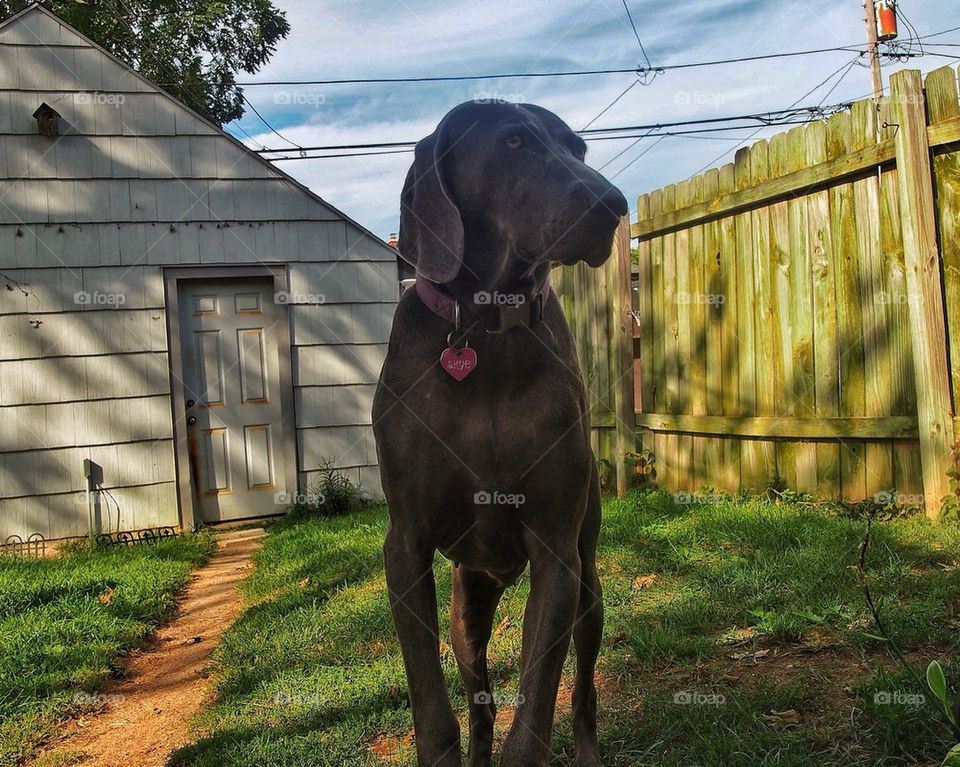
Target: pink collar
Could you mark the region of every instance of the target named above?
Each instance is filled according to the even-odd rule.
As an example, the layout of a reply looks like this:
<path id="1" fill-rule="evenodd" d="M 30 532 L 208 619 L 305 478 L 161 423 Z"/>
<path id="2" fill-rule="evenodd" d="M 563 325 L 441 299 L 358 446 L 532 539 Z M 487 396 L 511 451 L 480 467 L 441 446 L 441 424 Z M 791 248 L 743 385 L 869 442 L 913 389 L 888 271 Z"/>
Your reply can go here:
<path id="1" fill-rule="evenodd" d="M 545 305 L 550 293 L 549 276 L 543 283 L 534 300 L 520 304 L 471 303 L 471 313 L 481 317 L 478 321 L 471 324 L 471 328 L 484 329 L 489 333 L 500 333 L 521 325 L 532 326 L 542 320 Z M 441 286 L 429 281 L 418 273 L 416 281 L 416 293 L 425 306 L 442 319 L 459 326 L 459 308 L 458 301 L 444 292 Z"/>

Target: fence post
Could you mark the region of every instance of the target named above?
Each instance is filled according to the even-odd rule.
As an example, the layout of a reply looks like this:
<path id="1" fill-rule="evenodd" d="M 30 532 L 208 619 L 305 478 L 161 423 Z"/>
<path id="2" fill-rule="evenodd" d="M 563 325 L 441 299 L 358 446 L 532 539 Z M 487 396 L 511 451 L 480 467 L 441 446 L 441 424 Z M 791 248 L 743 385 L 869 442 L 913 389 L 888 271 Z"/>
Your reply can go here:
<path id="1" fill-rule="evenodd" d="M 935 518 L 939 517 L 941 501 L 949 492 L 949 477 L 953 425 L 947 355 L 947 343 L 935 215 L 935 204 L 923 85 L 918 70 L 896 72 L 891 78 L 891 95 L 897 127 L 895 136 L 901 219 L 908 291 L 910 324 L 914 343 L 915 380 L 926 515 Z"/>
<path id="2" fill-rule="evenodd" d="M 615 238 L 614 250 L 609 263 L 608 297 L 610 337 L 609 368 L 614 415 L 615 431 L 613 462 L 618 496 L 624 495 L 629 488 L 628 462 L 625 455 L 636 451 L 636 426 L 633 355 L 632 268 L 629 215 L 622 219 Z"/>

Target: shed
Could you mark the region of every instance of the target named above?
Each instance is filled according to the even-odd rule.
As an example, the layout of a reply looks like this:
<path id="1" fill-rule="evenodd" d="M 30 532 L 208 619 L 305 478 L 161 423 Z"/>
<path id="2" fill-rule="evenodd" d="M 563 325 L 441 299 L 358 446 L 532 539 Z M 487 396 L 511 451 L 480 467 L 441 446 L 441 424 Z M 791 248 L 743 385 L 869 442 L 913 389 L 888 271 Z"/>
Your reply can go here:
<path id="1" fill-rule="evenodd" d="M 85 535 L 92 521 L 106 532 L 229 521 L 280 513 L 299 494 L 308 493 L 321 468 L 334 465 L 372 497 L 381 495 L 369 411 L 398 296 L 396 254 L 384 242 L 45 9 L 35 4 L 0 25 L 0 537 L 38 533 L 48 538 Z M 88 496 L 86 473 L 103 487 Z"/>

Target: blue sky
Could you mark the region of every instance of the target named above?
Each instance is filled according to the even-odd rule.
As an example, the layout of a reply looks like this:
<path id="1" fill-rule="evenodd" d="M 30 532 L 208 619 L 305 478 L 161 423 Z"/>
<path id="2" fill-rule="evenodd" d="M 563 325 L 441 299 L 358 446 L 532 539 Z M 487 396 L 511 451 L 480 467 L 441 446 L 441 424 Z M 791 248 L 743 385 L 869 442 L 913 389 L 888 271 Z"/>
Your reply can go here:
<path id="1" fill-rule="evenodd" d="M 455 0 L 443 3 L 402 0 L 332 2 L 278 0 L 293 28 L 266 68 L 242 81 L 454 75 L 637 67 L 643 62 L 621 0 L 587 0 L 578 3 L 535 0 Z M 249 87 L 246 96 L 278 131 L 301 146 L 416 140 L 431 132 L 448 108 L 482 95 L 536 103 L 554 111 L 576 129 L 583 127 L 635 79 L 633 73 L 574 78 L 531 78 L 450 83 Z M 866 37 L 859 0 L 674 0 L 627 0 L 645 48 L 655 66 L 862 43 Z M 665 72 L 648 85 L 638 85 L 590 127 L 607 127 L 744 114 L 785 108 L 855 57 L 851 52 L 833 52 L 815 56 Z M 397 229 L 399 194 L 412 154 L 283 162 L 279 166 L 383 238 Z M 605 168 L 634 206 L 637 195 L 730 160 L 737 142 L 716 137 L 674 137 L 643 140 Z M 955 0 L 900 0 L 901 9 L 922 35 L 960 25 Z M 800 103 L 832 103 L 864 97 L 871 90 L 868 70 L 855 65 L 837 85 L 839 74 Z M 250 145 L 285 146 L 251 111 L 228 129 Z M 600 168 L 629 145 L 631 141 L 591 141 L 587 161 Z M 960 62 L 929 55 L 906 64 L 884 64 L 884 77 L 904 66 L 926 71 Z M 929 42 L 960 43 L 960 31 Z M 928 48 L 928 52 L 960 55 L 960 49 Z M 740 140 L 753 132 L 746 129 L 728 134 Z M 753 140 L 776 132 L 768 129 Z"/>

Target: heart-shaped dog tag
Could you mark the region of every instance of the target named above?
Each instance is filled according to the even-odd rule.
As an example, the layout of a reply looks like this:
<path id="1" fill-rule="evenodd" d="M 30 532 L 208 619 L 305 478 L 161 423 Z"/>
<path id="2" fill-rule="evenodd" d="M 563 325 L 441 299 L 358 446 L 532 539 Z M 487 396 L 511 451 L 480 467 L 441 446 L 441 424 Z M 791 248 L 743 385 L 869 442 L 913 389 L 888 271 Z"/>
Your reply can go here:
<path id="1" fill-rule="evenodd" d="M 449 347 L 442 352 L 440 359 L 442 368 L 457 381 L 462 381 L 477 367 L 477 355 L 474 349 L 467 347 L 458 350 L 452 347 Z"/>

